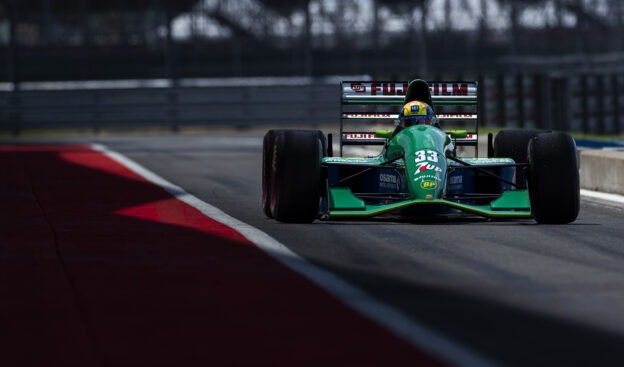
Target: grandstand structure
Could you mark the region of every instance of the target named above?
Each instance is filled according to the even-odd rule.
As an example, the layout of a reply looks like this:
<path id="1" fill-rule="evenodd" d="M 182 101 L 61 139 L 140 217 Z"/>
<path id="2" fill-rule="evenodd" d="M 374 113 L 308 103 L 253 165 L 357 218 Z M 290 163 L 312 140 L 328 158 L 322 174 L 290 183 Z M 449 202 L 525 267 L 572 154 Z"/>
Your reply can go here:
<path id="1" fill-rule="evenodd" d="M 616 0 L 98 0 L 5 0 L 0 3 L 0 81 L 9 82 L 52 80 L 157 79 L 264 76 L 311 76 L 367 74 L 377 78 L 402 78 L 406 76 L 472 75 L 510 71 L 519 72 L 604 69 L 618 69 L 624 65 L 624 2 Z"/>

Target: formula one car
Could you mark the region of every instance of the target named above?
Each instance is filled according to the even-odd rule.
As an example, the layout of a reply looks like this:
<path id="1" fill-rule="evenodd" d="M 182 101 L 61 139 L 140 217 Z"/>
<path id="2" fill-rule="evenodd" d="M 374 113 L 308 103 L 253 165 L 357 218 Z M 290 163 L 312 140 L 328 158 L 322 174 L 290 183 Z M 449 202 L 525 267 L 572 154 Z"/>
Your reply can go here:
<path id="1" fill-rule="evenodd" d="M 575 220 L 579 211 L 580 186 L 575 142 L 568 134 L 536 130 L 505 130 L 498 133 L 495 140 L 488 135 L 488 158 L 478 158 L 478 84 L 474 82 L 426 82 L 420 79 L 409 82 L 367 82 L 349 81 L 341 83 L 340 155 L 334 158 L 332 144 L 333 136 L 314 130 L 271 130 L 263 137 L 262 206 L 266 215 L 279 221 L 304 223 L 320 219 L 364 219 L 383 215 L 404 216 L 466 214 L 494 219 L 517 218 L 533 218 L 539 223 L 568 223 Z M 414 100 L 422 101 L 435 107 L 441 126 L 447 124 L 465 128 L 444 131 L 433 125 L 415 125 L 398 130 L 354 131 L 353 122 L 379 123 L 396 120 L 398 111 L 397 107 Z M 380 155 L 368 157 L 342 157 L 344 147 L 350 145 L 383 145 Z M 476 156 L 469 158 L 460 157 L 458 150 L 473 149 Z"/>

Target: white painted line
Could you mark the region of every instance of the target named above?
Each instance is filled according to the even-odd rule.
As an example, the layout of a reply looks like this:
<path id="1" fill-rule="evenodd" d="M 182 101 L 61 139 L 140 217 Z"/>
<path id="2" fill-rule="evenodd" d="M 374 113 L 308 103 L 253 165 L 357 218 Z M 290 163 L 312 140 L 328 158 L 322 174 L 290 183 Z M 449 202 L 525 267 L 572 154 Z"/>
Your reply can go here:
<path id="1" fill-rule="evenodd" d="M 614 194 L 598 192 L 585 189 L 581 189 L 580 192 L 582 196 L 604 200 L 613 202 L 621 204 L 624 204 L 624 196 Z"/>
<path id="2" fill-rule="evenodd" d="M 333 274 L 310 263 L 305 259 L 293 252 L 284 245 L 260 230 L 234 218 L 213 206 L 188 193 L 180 187 L 171 183 L 126 157 L 99 144 L 93 144 L 93 149 L 102 153 L 133 171 L 147 180 L 161 187 L 178 199 L 197 209 L 207 216 L 236 230 L 263 251 L 297 273 L 303 276 L 364 316 L 385 328 L 417 348 L 425 351 L 436 357 L 453 365 L 464 366 L 494 366 L 495 364 L 436 331 L 408 317 L 400 311 L 375 299 L 362 290 L 354 286 Z"/>

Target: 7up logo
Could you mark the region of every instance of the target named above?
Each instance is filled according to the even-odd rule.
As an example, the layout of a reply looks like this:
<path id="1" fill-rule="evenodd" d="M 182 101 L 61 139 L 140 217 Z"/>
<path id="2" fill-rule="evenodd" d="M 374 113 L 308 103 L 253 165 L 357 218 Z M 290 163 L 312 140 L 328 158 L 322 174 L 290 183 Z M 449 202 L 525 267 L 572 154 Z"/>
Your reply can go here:
<path id="1" fill-rule="evenodd" d="M 436 172 L 442 172 L 442 170 L 441 168 L 436 166 L 437 165 L 430 164 L 427 162 L 417 163 L 416 175 L 418 173 L 425 172 L 431 170 L 435 171 Z"/>
<path id="2" fill-rule="evenodd" d="M 415 162 L 417 166 L 415 174 L 432 170 L 436 172 L 442 172 L 442 169 L 435 164 L 438 162 L 438 152 L 431 150 L 419 150 L 414 153 L 415 157 Z"/>

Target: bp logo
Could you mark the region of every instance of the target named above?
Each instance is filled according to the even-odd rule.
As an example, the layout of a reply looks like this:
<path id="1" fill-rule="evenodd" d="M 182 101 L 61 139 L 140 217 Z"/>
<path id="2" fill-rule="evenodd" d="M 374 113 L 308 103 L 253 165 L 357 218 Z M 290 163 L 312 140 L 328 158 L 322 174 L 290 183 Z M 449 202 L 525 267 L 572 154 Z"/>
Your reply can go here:
<path id="1" fill-rule="evenodd" d="M 437 182 L 432 180 L 424 180 L 420 183 L 420 187 L 423 189 L 428 190 L 433 190 L 437 188 Z"/>

